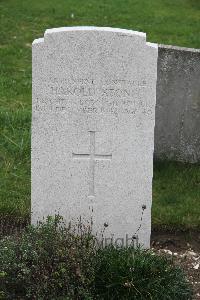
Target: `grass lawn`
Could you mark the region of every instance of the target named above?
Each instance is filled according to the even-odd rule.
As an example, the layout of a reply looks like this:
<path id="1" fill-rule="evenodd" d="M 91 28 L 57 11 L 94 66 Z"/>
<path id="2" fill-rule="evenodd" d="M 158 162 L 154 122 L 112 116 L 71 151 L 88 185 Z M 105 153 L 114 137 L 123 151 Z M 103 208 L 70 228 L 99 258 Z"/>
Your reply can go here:
<path id="1" fill-rule="evenodd" d="M 31 44 L 34 39 L 43 36 L 45 29 L 53 27 L 84 25 L 106 26 L 126 28 L 147 32 L 148 41 L 190 47 L 200 48 L 200 0 L 194 0 L 104 0 L 100 1 L 94 0 L 1 0 L 0 5 L 1 14 L 0 59 L 0 82 L 1 86 L 0 91 L 0 215 L 5 214 L 25 217 L 30 210 L 30 131 L 31 109 Z M 153 224 L 161 224 L 190 227 L 200 226 L 200 167 L 175 163 L 155 163 L 153 191 Z"/>
<path id="2" fill-rule="evenodd" d="M 156 162 L 154 165 L 153 196 L 153 209 L 152 211 L 153 225 L 167 225 L 167 227 L 175 227 L 181 229 L 182 227 L 187 228 L 200 228 L 200 167 L 197 165 L 186 164 L 171 162 Z"/>

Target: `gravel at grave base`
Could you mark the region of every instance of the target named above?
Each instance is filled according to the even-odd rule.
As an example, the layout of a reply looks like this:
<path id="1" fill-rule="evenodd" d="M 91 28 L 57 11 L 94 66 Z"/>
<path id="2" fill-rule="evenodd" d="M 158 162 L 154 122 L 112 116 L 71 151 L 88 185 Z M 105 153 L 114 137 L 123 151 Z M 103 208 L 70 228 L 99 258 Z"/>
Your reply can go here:
<path id="1" fill-rule="evenodd" d="M 151 248 L 155 253 L 169 256 L 169 257 L 173 257 L 174 263 L 182 268 L 193 288 L 193 294 L 194 292 L 193 300 L 200 300 L 200 232 L 193 232 L 189 234 L 179 232 L 177 233 L 153 232 L 151 240 Z"/>

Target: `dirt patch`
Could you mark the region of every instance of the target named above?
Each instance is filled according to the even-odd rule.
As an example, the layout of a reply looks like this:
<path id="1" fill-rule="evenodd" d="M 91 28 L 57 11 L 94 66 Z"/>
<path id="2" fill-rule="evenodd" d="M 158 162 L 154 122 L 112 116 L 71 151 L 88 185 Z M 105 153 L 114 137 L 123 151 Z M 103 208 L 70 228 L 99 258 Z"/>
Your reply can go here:
<path id="1" fill-rule="evenodd" d="M 193 288 L 194 294 L 194 300 L 200 300 L 200 231 L 190 232 L 169 232 L 153 231 L 151 238 L 151 247 L 155 252 L 159 254 L 163 254 L 169 256 L 174 260 L 175 264 L 181 267 L 184 271 L 186 275 L 188 280 L 191 284 Z"/>
<path id="2" fill-rule="evenodd" d="M 28 215 L 25 219 L 25 217 L 18 217 L 14 215 L 12 215 L 0 214 L 0 238 L 11 235 L 16 234 L 20 234 L 26 226 L 30 224 L 30 218 Z"/>

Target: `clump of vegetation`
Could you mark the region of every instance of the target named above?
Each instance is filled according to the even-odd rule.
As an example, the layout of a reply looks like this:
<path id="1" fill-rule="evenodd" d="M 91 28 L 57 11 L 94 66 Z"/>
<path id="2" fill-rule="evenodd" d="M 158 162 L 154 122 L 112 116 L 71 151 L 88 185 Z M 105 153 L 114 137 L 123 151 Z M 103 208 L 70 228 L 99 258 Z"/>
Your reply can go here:
<path id="1" fill-rule="evenodd" d="M 163 256 L 154 255 L 156 254 L 150 250 L 146 250 L 127 248 L 115 248 L 111 246 L 99 251 L 98 255 L 97 266 L 98 264 L 95 281 L 95 292 L 100 295 L 100 299 L 129 299 L 142 300 L 146 299 L 151 300 L 169 300 L 177 300 L 175 299 L 187 300 L 191 299 L 191 291 L 187 282 L 181 269 L 174 266 L 172 261 Z"/>
<path id="2" fill-rule="evenodd" d="M 91 227 L 80 225 L 75 229 L 70 226 L 66 227 L 62 221 L 61 217 L 58 216 L 54 218 L 49 217 L 46 222 L 38 224 L 37 226 L 30 226 L 19 236 L 6 237 L 0 241 L 0 299 L 55 299 L 72 300 L 83 299 L 87 300 L 102 299 L 161 299 L 186 300 L 191 299 L 191 290 L 181 270 L 173 265 L 173 262 L 163 257 L 154 255 L 151 251 L 130 248 L 117 248 L 111 245 L 103 248 L 99 247 L 95 238 L 91 234 Z"/>
<path id="3" fill-rule="evenodd" d="M 57 296 L 67 296 L 67 299 L 87 299 L 92 284 L 94 279 L 94 248 L 92 245 L 92 239 L 87 229 L 81 229 L 80 235 L 76 234 L 70 226 L 66 227 L 59 216 L 54 219 L 49 217 L 45 223 L 41 223 L 36 226 L 31 226 L 20 236 L 4 238 L 0 243 L 0 266 L 1 286 L 0 290 L 3 296 L 7 299 L 56 299 Z"/>

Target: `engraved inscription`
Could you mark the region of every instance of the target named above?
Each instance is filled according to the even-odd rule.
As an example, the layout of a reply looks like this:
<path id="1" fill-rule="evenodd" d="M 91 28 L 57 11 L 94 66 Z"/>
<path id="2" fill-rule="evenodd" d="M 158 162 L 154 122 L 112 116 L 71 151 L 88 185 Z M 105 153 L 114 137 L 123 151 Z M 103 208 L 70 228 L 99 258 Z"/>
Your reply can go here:
<path id="1" fill-rule="evenodd" d="M 61 79 L 55 78 L 49 78 L 49 81 L 44 81 L 44 89 L 49 91 L 48 99 L 43 99 L 38 96 L 38 102 L 34 108 L 36 111 L 43 112 L 56 112 L 54 113 L 63 112 L 77 113 L 90 114 L 113 114 L 111 115 L 125 114 L 133 116 L 139 111 L 149 115 L 153 112 L 151 106 L 143 96 L 143 92 L 147 85 L 146 79 L 137 80 L 111 79 L 102 80 L 99 82 L 92 78 L 72 78 L 68 79 L 62 78 Z"/>
<path id="2" fill-rule="evenodd" d="M 50 87 L 51 91 L 52 96 L 53 95 L 57 95 L 74 96 L 83 96 L 81 97 L 87 96 L 91 96 L 95 95 L 95 92 L 94 88 L 85 86 L 83 86 L 77 87 L 79 86 L 67 87 L 52 86 Z"/>

